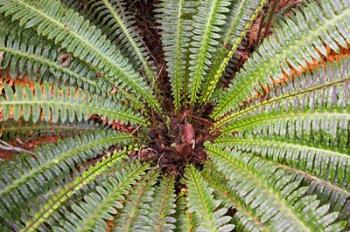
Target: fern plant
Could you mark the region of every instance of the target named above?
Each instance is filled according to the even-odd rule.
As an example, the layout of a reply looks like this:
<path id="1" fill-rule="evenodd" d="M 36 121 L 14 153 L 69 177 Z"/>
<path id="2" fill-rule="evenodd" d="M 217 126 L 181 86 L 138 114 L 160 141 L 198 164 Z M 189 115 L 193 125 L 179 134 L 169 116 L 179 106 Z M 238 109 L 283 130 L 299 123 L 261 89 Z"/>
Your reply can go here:
<path id="1" fill-rule="evenodd" d="M 161 0 L 154 5 L 154 21 L 148 22 L 157 28 L 163 51 L 162 55 L 154 56 L 146 44 L 137 22 L 133 5 L 136 1 L 106 0 L 0 0 L 0 58 L 1 68 L 0 91 L 0 150 L 4 150 L 21 145 L 12 158 L 0 160 L 0 231 L 269 231 L 345 231 L 350 229 L 350 57 L 350 2 L 346 0 L 306 0 L 286 16 L 278 18 L 273 24 L 272 35 L 264 39 L 239 71 L 232 76 L 228 86 L 224 84 L 223 79 L 255 20 L 272 2 L 265 0 Z M 34 150 L 28 148 L 29 141 L 35 141 Z M 54 142 L 49 143 L 46 138 L 52 138 Z"/>

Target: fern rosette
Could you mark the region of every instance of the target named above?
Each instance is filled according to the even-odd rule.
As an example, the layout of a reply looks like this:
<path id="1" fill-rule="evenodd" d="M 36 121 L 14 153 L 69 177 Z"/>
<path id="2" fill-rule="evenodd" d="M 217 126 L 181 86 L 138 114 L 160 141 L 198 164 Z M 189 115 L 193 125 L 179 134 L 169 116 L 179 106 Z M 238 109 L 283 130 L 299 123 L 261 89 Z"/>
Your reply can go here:
<path id="1" fill-rule="evenodd" d="M 107 0 L 0 0 L 0 231 L 159 231 L 208 231 L 213 232 L 236 231 L 348 231 L 350 226 L 350 2 L 346 0 L 240 0 L 155 0 L 151 1 Z"/>

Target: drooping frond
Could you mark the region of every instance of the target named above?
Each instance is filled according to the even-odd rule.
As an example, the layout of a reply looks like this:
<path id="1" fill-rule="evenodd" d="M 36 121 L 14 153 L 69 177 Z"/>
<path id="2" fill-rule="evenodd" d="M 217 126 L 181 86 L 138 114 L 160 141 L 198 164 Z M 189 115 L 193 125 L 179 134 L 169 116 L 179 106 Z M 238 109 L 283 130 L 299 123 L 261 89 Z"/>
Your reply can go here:
<path id="1" fill-rule="evenodd" d="M 34 213 L 24 224 L 23 231 L 30 232 L 35 231 L 49 218 L 57 211 L 77 192 L 85 186 L 90 183 L 96 180 L 96 178 L 106 172 L 110 171 L 111 167 L 115 166 L 119 162 L 120 162 L 125 155 L 125 152 L 116 152 L 113 154 L 105 157 L 87 170 L 77 177 L 72 181 L 63 186 L 58 188 L 58 190 L 50 196 L 49 200 L 39 207 L 39 210 Z"/>
<path id="2" fill-rule="evenodd" d="M 271 123 L 293 121 L 297 119 L 300 121 L 310 119 L 316 123 L 317 120 L 329 121 L 340 120 L 345 124 L 341 127 L 345 127 L 346 120 L 349 116 L 348 112 L 349 100 L 349 83 L 350 77 L 349 58 L 338 62 L 328 64 L 325 68 L 321 68 L 313 73 L 308 73 L 299 78 L 295 79 L 287 85 L 280 86 L 269 93 L 266 100 L 253 102 L 253 104 L 240 111 L 229 115 L 216 123 L 214 127 L 218 128 L 230 122 L 232 122 L 222 129 L 224 133 L 253 127 L 257 128 L 260 123 L 266 125 Z"/>
<path id="3" fill-rule="evenodd" d="M 26 31 L 17 30 L 15 31 L 12 27 L 13 25 L 1 21 L 0 26 L 0 52 L 2 52 L 1 66 L 4 70 L 9 69 L 12 77 L 16 77 L 20 74 L 27 74 L 30 78 L 40 80 L 42 79 L 46 81 L 80 87 L 93 93 L 106 94 L 106 92 L 102 92 L 102 87 L 106 88 L 106 84 L 102 84 L 102 79 L 96 80 L 96 73 L 92 72 L 87 66 L 75 59 L 69 62 L 69 54 L 66 54 L 55 46 L 49 42 L 45 41 L 33 33 L 30 33 Z M 65 62 L 61 59 L 65 56 L 68 61 Z"/>
<path id="4" fill-rule="evenodd" d="M 114 225 L 113 232 L 131 232 L 135 231 L 142 230 L 142 225 L 146 224 L 148 215 L 152 209 L 150 206 L 154 200 L 154 186 L 157 180 L 159 174 L 158 171 L 152 171 L 145 177 L 138 183 L 136 189 L 128 196 L 127 201 L 120 214 L 116 219 Z"/>
<path id="5" fill-rule="evenodd" d="M 202 85 L 203 80 L 212 62 L 213 54 L 216 50 L 216 48 L 219 44 L 219 40 L 222 35 L 222 31 L 221 27 L 225 24 L 226 15 L 232 2 L 231 0 L 206 0 L 201 2 L 196 13 L 193 17 L 193 35 L 191 39 L 190 47 L 189 76 L 189 93 L 190 103 L 193 104 L 197 101 L 198 94 Z"/>
<path id="6" fill-rule="evenodd" d="M 84 197 L 83 201 L 74 203 L 71 207 L 63 209 L 62 214 L 63 218 L 59 221 L 59 225 L 54 226 L 54 231 L 81 231 L 79 232 L 88 231 L 103 231 L 107 228 L 106 220 L 113 219 L 113 217 L 122 206 L 120 202 L 124 200 L 124 195 L 128 193 L 133 185 L 139 180 L 148 168 L 148 165 L 142 164 L 138 162 L 131 162 L 121 170 L 117 170 L 107 178 L 107 180 L 99 184 L 94 191 Z"/>
<path id="7" fill-rule="evenodd" d="M 3 119 L 6 120 L 12 117 L 17 121 L 21 116 L 25 121 L 29 121 L 32 116 L 33 123 L 38 122 L 42 118 L 47 122 L 60 122 L 87 121 L 92 114 L 98 114 L 106 116 L 111 120 L 119 120 L 124 122 L 143 125 L 147 124 L 146 119 L 137 113 L 135 113 L 123 106 L 104 98 L 93 95 L 79 89 L 72 88 L 58 88 L 57 86 L 51 87 L 46 83 L 42 87 L 36 83 L 33 89 L 27 86 L 16 85 L 14 92 L 6 83 L 4 86 L 5 96 L 0 96 L 0 108 L 3 114 Z"/>
<path id="8" fill-rule="evenodd" d="M 345 227 L 345 222 L 335 222 L 339 214 L 335 212 L 329 213 L 329 205 L 320 205 L 320 202 L 315 195 L 305 195 L 307 188 L 301 185 L 301 180 L 297 178 L 297 175 L 290 173 L 274 164 L 247 153 L 229 153 L 208 144 L 207 147 L 209 154 L 218 170 L 222 171 L 229 180 L 230 185 L 237 194 L 244 202 L 248 206 L 255 210 L 256 213 L 264 224 L 268 224 L 274 230 L 282 231 L 286 230 L 297 231 L 311 231 L 315 230 L 328 231 L 340 231 Z"/>
<path id="9" fill-rule="evenodd" d="M 233 5 L 228 16 L 228 21 L 225 32 L 222 39 L 224 46 L 218 50 L 216 54 L 213 58 L 213 61 L 208 76 L 204 82 L 203 87 L 201 101 L 203 102 L 207 102 L 215 89 L 218 82 L 223 75 L 229 62 L 233 57 L 247 32 L 251 26 L 260 11 L 265 4 L 267 0 L 243 0 L 239 1 L 236 1 Z M 229 50 L 227 50 L 226 46 L 229 46 Z"/>
<path id="10" fill-rule="evenodd" d="M 327 56 L 327 47 L 338 53 L 341 47 L 347 48 L 350 41 L 349 35 L 350 35 L 347 21 L 350 15 L 350 2 L 343 0 L 337 0 L 335 1 L 322 1 L 318 3 L 315 1 L 309 1 L 301 11 L 297 11 L 291 18 L 287 19 L 274 31 L 274 35 L 266 39 L 263 43 L 247 62 L 245 63 L 244 68 L 236 77 L 219 101 L 213 112 L 212 116 L 215 120 L 229 111 L 236 109 L 242 101 L 256 94 L 255 89 L 259 92 L 263 91 L 263 88 L 272 86 L 272 84 L 281 80 L 284 74 L 289 75 L 294 71 L 300 72 L 314 61 L 320 61 L 323 56 Z"/>
<path id="11" fill-rule="evenodd" d="M 153 82 L 156 74 L 153 72 L 153 68 L 150 64 L 150 55 L 141 37 L 137 31 L 134 18 L 127 10 L 129 6 L 126 1 L 116 0 L 95 0 L 89 1 L 84 4 L 77 4 L 77 1 L 65 0 L 63 2 L 68 6 L 77 10 L 84 15 L 93 23 L 100 28 L 104 34 L 106 34 L 108 39 L 121 50 L 121 53 L 130 60 L 130 62 L 135 68 L 137 70 L 142 68 L 150 81 Z"/>
<path id="12" fill-rule="evenodd" d="M 59 45 L 74 56 L 89 63 L 97 68 L 119 87 L 127 91 L 131 91 L 136 97 L 144 99 L 149 105 L 157 110 L 160 110 L 158 102 L 152 94 L 150 89 L 142 79 L 138 73 L 134 71 L 128 61 L 110 41 L 103 36 L 101 31 L 92 26 L 81 16 L 75 11 L 64 8 L 61 3 L 55 0 L 39 0 L 34 3 L 28 0 L 2 0 L 0 3 L 0 13 L 15 20 L 19 21 L 20 25 L 27 28 L 35 28 L 38 34 L 53 40 Z"/>
<path id="13" fill-rule="evenodd" d="M 185 84 L 188 78 L 188 74 L 186 66 L 187 64 L 188 48 L 192 33 L 193 28 L 191 24 L 192 20 L 190 20 L 191 16 L 196 12 L 198 1 L 188 0 L 181 0 L 177 1 L 167 0 L 162 0 L 157 10 L 158 14 L 158 21 L 160 25 L 162 39 L 162 43 L 166 62 L 167 62 L 167 69 L 172 87 L 172 93 L 174 100 L 174 105 L 176 110 L 179 110 L 183 103 L 184 97 L 186 97 L 186 88 Z"/>
<path id="14" fill-rule="evenodd" d="M 168 176 L 164 176 L 161 181 L 159 185 L 155 189 L 152 203 L 149 206 L 148 213 L 148 217 L 144 219 L 144 223 L 140 229 L 140 231 L 152 231 L 156 232 L 169 231 L 174 231 L 176 219 L 174 218 L 175 210 L 175 202 L 174 181 L 174 177 Z"/>
<path id="15" fill-rule="evenodd" d="M 76 166 L 92 158 L 112 145 L 117 144 L 124 144 L 129 143 L 134 140 L 132 136 L 126 134 L 122 134 L 111 131 L 104 131 L 98 130 L 98 131 L 75 138 L 69 138 L 58 143 L 41 147 L 35 150 L 35 158 L 31 157 L 21 157 L 15 162 L 7 161 L 4 172 L 2 173 L 0 182 L 1 186 L 0 194 L 1 198 L 1 216 L 11 218 L 15 216 L 17 210 L 22 210 L 23 206 L 38 195 L 44 191 L 60 184 L 65 175 L 69 174 Z"/>
<path id="16" fill-rule="evenodd" d="M 230 224 L 231 216 L 225 216 L 227 209 L 221 206 L 221 202 L 214 199 L 213 194 L 213 189 L 209 187 L 207 183 L 203 179 L 198 171 L 192 165 L 186 169 L 185 175 L 186 181 L 188 188 L 188 197 L 189 211 L 193 213 L 198 219 L 199 226 L 198 230 L 210 231 L 212 232 L 227 231 L 231 231 L 234 229 L 234 225 Z"/>

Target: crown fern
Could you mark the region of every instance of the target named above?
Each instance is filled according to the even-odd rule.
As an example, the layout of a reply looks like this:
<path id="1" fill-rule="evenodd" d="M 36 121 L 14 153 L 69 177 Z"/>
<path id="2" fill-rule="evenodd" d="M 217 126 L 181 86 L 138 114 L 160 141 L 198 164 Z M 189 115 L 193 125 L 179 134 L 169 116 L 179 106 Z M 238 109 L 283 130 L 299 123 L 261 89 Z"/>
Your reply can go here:
<path id="1" fill-rule="evenodd" d="M 267 38 L 258 38 L 258 43 L 241 68 L 234 60 L 254 32 L 253 25 L 264 25 L 265 12 L 274 12 L 272 5 L 283 3 L 264 0 L 162 0 L 149 2 L 109 0 L 76 1 L 70 0 L 0 0 L 0 231 L 211 231 L 348 231 L 350 227 L 350 3 L 346 0 L 306 0 L 279 17 L 267 19 L 272 29 L 263 33 Z M 150 42 L 146 33 L 154 33 L 158 37 Z M 233 75 L 230 69 L 232 64 L 237 66 Z M 151 18 L 145 12 L 152 8 Z M 148 25 L 143 32 L 141 22 Z"/>

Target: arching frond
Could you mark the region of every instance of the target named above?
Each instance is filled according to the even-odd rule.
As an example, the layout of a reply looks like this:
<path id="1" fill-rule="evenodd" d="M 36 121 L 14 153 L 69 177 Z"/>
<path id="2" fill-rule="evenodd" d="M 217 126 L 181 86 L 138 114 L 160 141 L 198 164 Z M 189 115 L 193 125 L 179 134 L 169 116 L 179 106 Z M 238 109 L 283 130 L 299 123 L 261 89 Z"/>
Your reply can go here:
<path id="1" fill-rule="evenodd" d="M 150 89 L 142 79 L 137 72 L 134 71 L 129 63 L 104 35 L 102 36 L 101 31 L 90 25 L 84 18 L 74 11 L 63 8 L 62 4 L 55 0 L 41 0 L 34 3 L 28 0 L 4 0 L 0 2 L 0 13 L 15 20 L 19 21 L 21 26 L 28 28 L 33 27 L 39 34 L 51 39 L 64 48 L 70 53 L 79 58 L 96 67 L 115 83 L 119 87 L 127 91 L 131 91 L 139 98 L 142 96 L 149 105 L 157 110 L 160 110 L 158 102 L 152 94 Z"/>
<path id="2" fill-rule="evenodd" d="M 178 232 L 188 232 L 195 231 L 197 228 L 198 222 L 196 222 L 196 218 L 194 217 L 194 213 L 189 212 L 187 205 L 186 196 L 185 198 L 184 192 L 180 193 L 177 199 L 176 206 L 177 204 L 176 213 L 176 226 L 175 231 Z"/>
<path id="3" fill-rule="evenodd" d="M 183 105 L 183 101 L 186 94 L 186 83 L 188 79 L 188 71 L 186 67 L 188 61 L 187 58 L 189 50 L 189 41 L 190 43 L 193 28 L 191 24 L 192 22 L 191 18 L 194 14 L 198 5 L 198 1 L 189 0 L 170 1 L 172 0 L 162 0 L 157 10 L 158 14 L 158 21 L 161 26 L 162 33 L 161 33 L 165 59 L 167 63 L 167 71 L 168 71 L 172 87 L 172 93 L 174 100 L 174 105 L 177 111 Z"/>
<path id="4" fill-rule="evenodd" d="M 305 196 L 308 187 L 301 187 L 301 181 L 296 179 L 295 175 L 290 174 L 270 163 L 246 153 L 242 154 L 237 152 L 236 154 L 226 152 L 211 145 L 207 145 L 207 149 L 217 168 L 224 173 L 229 180 L 231 185 L 244 202 L 255 210 L 263 222 L 268 224 L 275 230 L 282 231 L 288 229 L 298 231 L 322 230 L 333 231 L 341 231 L 344 226 L 344 221 L 339 225 L 336 221 L 338 213 L 328 213 L 329 205 L 321 206 L 315 195 Z"/>
<path id="5" fill-rule="evenodd" d="M 142 225 L 147 224 L 147 219 L 149 212 L 151 209 L 148 205 L 152 204 L 155 190 L 154 186 L 156 182 L 159 175 L 158 171 L 152 171 L 148 176 L 143 178 L 137 185 L 136 190 L 131 193 L 128 197 L 127 201 L 120 214 L 116 219 L 114 224 L 115 226 L 113 230 L 115 232 L 131 232 L 139 230 L 142 230 Z"/>
<path id="6" fill-rule="evenodd" d="M 148 168 L 148 165 L 143 165 L 138 162 L 133 162 L 129 164 L 119 172 L 118 170 L 96 188 L 94 192 L 92 192 L 88 195 L 84 196 L 83 202 L 75 203 L 69 208 L 65 208 L 63 213 L 64 217 L 59 223 L 61 225 L 53 227 L 55 231 L 91 231 L 89 230 L 100 231 L 105 230 L 106 226 L 106 220 L 111 219 L 122 206 L 119 201 L 124 200 L 124 196 L 131 188 L 145 173 Z"/>
<path id="7" fill-rule="evenodd" d="M 50 196 L 49 200 L 44 204 L 43 204 L 37 212 L 33 213 L 34 216 L 24 223 L 25 227 L 24 226 L 23 231 L 32 232 L 36 231 L 41 224 L 45 223 L 48 218 L 57 211 L 72 197 L 74 193 L 78 192 L 78 191 L 89 183 L 95 181 L 97 177 L 110 170 L 111 167 L 115 166 L 115 164 L 121 161 L 125 155 L 125 152 L 116 152 L 115 154 L 109 155 L 105 157 L 80 175 L 72 181 L 63 186 L 58 188 L 58 190 Z"/>
<path id="8" fill-rule="evenodd" d="M 29 121 L 30 116 L 35 124 L 42 116 L 46 122 L 58 122 L 59 119 L 61 122 L 86 121 L 93 114 L 98 114 L 106 116 L 111 120 L 118 120 L 143 125 L 147 124 L 145 119 L 137 113 L 135 113 L 125 107 L 106 99 L 99 97 L 95 95 L 91 95 L 79 89 L 71 88 L 66 88 L 50 87 L 47 83 L 42 87 L 36 83 L 33 89 L 27 86 L 15 85 L 15 93 L 8 85 L 4 84 L 5 96 L 0 96 L 0 109 L 2 110 L 4 121 L 11 117 L 17 120 L 22 116 L 25 121 Z"/>
<path id="9" fill-rule="evenodd" d="M 189 211 L 195 214 L 198 219 L 199 226 L 199 230 L 212 231 L 210 232 L 219 231 L 230 231 L 234 229 L 234 225 L 229 224 L 231 217 L 225 215 L 228 209 L 221 207 L 220 201 L 214 199 L 213 194 L 213 189 L 209 188 L 208 184 L 204 181 L 199 172 L 192 166 L 191 166 L 186 169 L 185 176 L 188 187 L 188 197 Z"/>
<path id="10" fill-rule="evenodd" d="M 1 186 L 0 194 L 1 198 L 1 215 L 11 218 L 16 216 L 16 210 L 21 210 L 26 203 L 47 189 L 59 185 L 66 175 L 78 165 L 94 157 L 100 152 L 102 152 L 113 144 L 125 144 L 133 141 L 133 137 L 129 135 L 106 131 L 97 131 L 79 137 L 67 139 L 56 144 L 47 145 L 37 149 L 35 158 L 29 157 L 24 157 L 22 161 L 20 158 L 17 162 L 8 161 L 6 171 L 2 173 L 0 182 Z"/>
<path id="11" fill-rule="evenodd" d="M 350 70 L 348 64 L 349 60 L 346 59 L 338 63 L 329 64 L 325 68 L 321 68 L 313 74 L 306 74 L 285 86 L 277 88 L 267 96 L 267 100 L 261 102 L 257 102 L 236 113 L 227 116 L 215 124 L 214 128 L 222 127 L 225 124 L 231 122 L 228 126 L 223 127 L 223 133 L 230 132 L 236 130 L 240 130 L 244 127 L 252 125 L 257 123 L 253 117 L 261 121 L 259 122 L 266 125 L 278 121 L 293 121 L 299 117 L 299 121 L 312 117 L 311 121 L 316 120 L 323 120 L 329 121 L 325 115 L 333 115 L 332 120 L 337 119 L 341 120 L 345 123 L 347 116 L 348 118 L 349 94 L 348 94 L 350 75 Z M 268 119 L 271 115 L 271 121 Z M 305 115 L 298 115 L 301 113 Z"/>
<path id="12" fill-rule="evenodd" d="M 153 202 L 149 205 L 148 216 L 146 220 L 145 218 L 145 223 L 142 227 L 141 231 L 149 231 L 151 230 L 156 232 L 167 231 L 172 231 L 175 229 L 175 225 L 176 219 L 174 218 L 175 210 L 175 206 L 174 177 L 166 176 L 161 179 L 160 185 L 155 188 L 155 192 L 153 198 Z"/>
<path id="13" fill-rule="evenodd" d="M 200 3 L 197 13 L 193 17 L 193 35 L 190 47 L 189 77 L 189 96 L 191 104 L 194 104 L 197 100 L 198 94 L 205 76 L 212 62 L 211 60 L 216 49 L 215 47 L 219 45 L 219 40 L 222 35 L 222 31 L 220 27 L 224 25 L 226 17 L 225 13 L 229 12 L 229 7 L 233 2 L 229 0 L 206 0 Z"/>
<path id="14" fill-rule="evenodd" d="M 155 75 L 153 68 L 150 63 L 150 55 L 141 37 L 137 31 L 134 18 L 128 10 L 128 3 L 126 1 L 114 0 L 93 0 L 81 5 L 75 1 L 65 0 L 63 2 L 68 6 L 77 10 L 89 19 L 93 23 L 100 28 L 104 34 L 106 34 L 108 39 L 121 50 L 121 53 L 130 60 L 130 62 L 135 68 L 137 70 L 142 68 L 147 76 L 149 81 L 153 82 Z"/>
<path id="15" fill-rule="evenodd" d="M 233 217 L 234 222 L 236 231 L 256 231 L 267 232 L 271 229 L 261 221 L 259 217 L 254 210 L 247 206 L 246 206 L 244 202 L 236 192 L 230 185 L 224 175 L 215 169 L 213 165 L 208 165 L 211 163 L 208 163 L 205 170 L 201 173 L 206 182 L 207 181 L 210 187 L 214 189 L 216 196 L 226 204 L 226 207 L 230 207 L 237 210 Z"/>
<path id="16" fill-rule="evenodd" d="M 213 57 L 213 61 L 208 76 L 204 82 L 203 87 L 201 101 L 203 102 L 207 102 L 211 96 L 216 87 L 216 85 L 221 77 L 222 77 L 229 62 L 233 57 L 247 32 L 258 15 L 259 12 L 265 4 L 267 0 L 244 0 L 240 1 L 236 1 L 233 5 L 228 18 L 229 23 L 226 25 L 227 29 L 226 29 L 222 39 L 224 46 L 218 50 L 217 54 Z M 225 46 L 229 46 L 231 48 L 227 51 Z"/>
<path id="17" fill-rule="evenodd" d="M 348 31 L 347 20 L 350 14 L 349 2 L 344 0 L 338 0 L 334 1 L 321 1 L 320 5 L 315 1 L 309 2 L 303 7 L 301 11 L 297 11 L 291 18 L 285 20 L 278 29 L 274 30 L 274 35 L 266 39 L 263 43 L 244 66 L 244 70 L 239 73 L 219 101 L 213 112 L 212 116 L 215 120 L 229 111 L 236 109 L 242 101 L 255 95 L 254 87 L 258 92 L 262 91 L 260 86 L 272 86 L 275 81 L 279 81 L 283 76 L 284 73 L 290 75 L 293 71 L 300 72 L 314 61 L 320 61 L 323 56 L 327 56 L 327 47 L 329 47 L 335 52 L 339 52 L 341 47 L 348 48 L 348 44 L 350 40 Z"/>
<path id="18" fill-rule="evenodd" d="M 106 87 L 106 84 L 102 84 L 102 79 L 98 80 L 96 78 L 96 73 L 93 72 L 81 62 L 80 62 L 75 59 L 69 62 L 70 56 L 62 51 L 52 44 L 42 39 L 34 34 L 23 31 L 14 30 L 12 27 L 14 25 L 7 24 L 2 21 L 0 25 L 1 29 L 0 34 L 0 52 L 3 52 L 3 56 L 1 62 L 1 67 L 4 69 L 9 69 L 12 77 L 14 77 L 20 74 L 27 74 L 33 79 L 42 79 L 46 81 L 80 87 L 93 93 L 106 94 L 102 92 L 102 87 Z M 60 61 L 60 57 L 66 56 L 68 62 Z"/>

